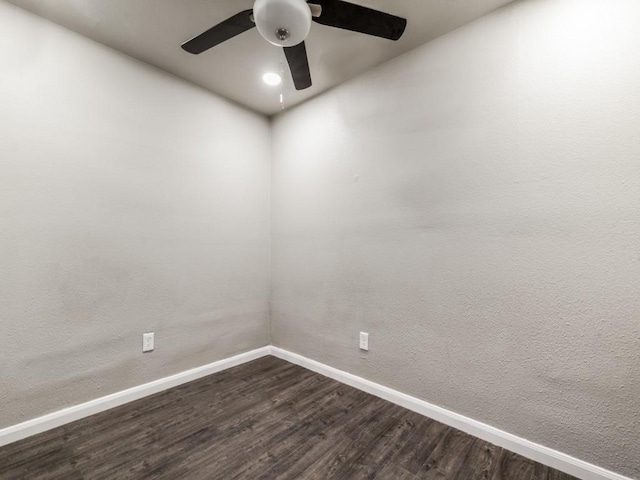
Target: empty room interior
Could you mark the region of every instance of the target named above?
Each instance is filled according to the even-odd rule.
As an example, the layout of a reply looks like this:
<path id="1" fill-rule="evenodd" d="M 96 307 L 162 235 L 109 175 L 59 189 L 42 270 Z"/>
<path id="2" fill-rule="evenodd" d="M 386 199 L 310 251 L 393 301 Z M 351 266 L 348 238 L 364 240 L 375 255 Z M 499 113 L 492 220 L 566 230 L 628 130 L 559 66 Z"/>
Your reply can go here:
<path id="1" fill-rule="evenodd" d="M 0 0 L 0 480 L 160 479 L 591 480 L 640 480 L 640 0 Z"/>

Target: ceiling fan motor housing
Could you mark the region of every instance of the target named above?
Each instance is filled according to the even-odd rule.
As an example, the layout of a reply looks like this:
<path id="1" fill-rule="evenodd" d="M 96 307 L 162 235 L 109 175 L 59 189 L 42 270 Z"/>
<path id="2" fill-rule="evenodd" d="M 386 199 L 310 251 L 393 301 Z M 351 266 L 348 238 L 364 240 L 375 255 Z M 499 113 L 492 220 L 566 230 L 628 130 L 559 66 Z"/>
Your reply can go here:
<path id="1" fill-rule="evenodd" d="M 310 30 L 312 17 L 310 8 L 305 0 L 256 0 L 254 4 L 253 11 L 256 26 L 262 37 L 272 44 L 285 47 L 291 47 L 299 44 L 305 40 Z"/>

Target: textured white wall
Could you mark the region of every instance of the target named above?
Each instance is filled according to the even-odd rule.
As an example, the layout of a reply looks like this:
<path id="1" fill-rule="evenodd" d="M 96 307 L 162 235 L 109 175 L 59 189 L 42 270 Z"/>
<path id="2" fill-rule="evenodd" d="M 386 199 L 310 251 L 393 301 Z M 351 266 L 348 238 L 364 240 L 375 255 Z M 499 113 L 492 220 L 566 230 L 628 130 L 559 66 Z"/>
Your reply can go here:
<path id="1" fill-rule="evenodd" d="M 535 0 L 519 2 L 394 60 L 274 120 L 272 185 L 272 343 L 384 384 L 580 458 L 634 477 L 640 476 L 640 4 L 634 0 Z M 361 330 L 370 332 L 370 353 L 359 353 L 357 335 Z"/>
<path id="2" fill-rule="evenodd" d="M 268 120 L 0 1 L 0 427 L 268 344 L 268 187 L 270 136 Z M 156 352 L 141 355 L 142 332 L 156 331 Z"/>

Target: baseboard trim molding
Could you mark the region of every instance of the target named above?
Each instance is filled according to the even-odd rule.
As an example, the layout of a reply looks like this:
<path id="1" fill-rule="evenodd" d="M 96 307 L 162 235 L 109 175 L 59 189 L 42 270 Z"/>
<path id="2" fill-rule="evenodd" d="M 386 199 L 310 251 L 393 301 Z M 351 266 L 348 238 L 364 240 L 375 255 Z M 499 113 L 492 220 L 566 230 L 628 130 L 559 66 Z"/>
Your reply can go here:
<path id="1" fill-rule="evenodd" d="M 3 446 L 101 412 L 201 378 L 271 354 L 271 346 L 260 348 L 160 379 L 96 399 L 88 402 L 67 408 L 0 430 L 0 446 Z"/>
<path id="2" fill-rule="evenodd" d="M 446 409 L 357 376 L 277 347 L 271 346 L 272 355 L 381 398 L 433 419 L 538 462 L 584 480 L 633 480 L 629 478 L 520 437 Z"/>
<path id="3" fill-rule="evenodd" d="M 64 409 L 12 426 L 0 430 L 0 447 L 78 420 L 163 391 L 268 355 L 272 355 L 371 394 L 448 425 L 543 464 L 584 480 L 632 480 L 632 479 L 530 441 L 446 409 L 341 370 L 278 347 L 266 346 L 260 348 L 109 395 L 88 402 Z"/>

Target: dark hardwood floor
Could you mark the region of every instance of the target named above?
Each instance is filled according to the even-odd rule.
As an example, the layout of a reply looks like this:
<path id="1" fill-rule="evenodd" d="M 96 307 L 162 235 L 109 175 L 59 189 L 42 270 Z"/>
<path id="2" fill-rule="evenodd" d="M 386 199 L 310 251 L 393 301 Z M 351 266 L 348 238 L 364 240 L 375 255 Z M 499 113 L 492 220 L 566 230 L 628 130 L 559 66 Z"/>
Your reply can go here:
<path id="1" fill-rule="evenodd" d="M 573 478 L 390 403 L 273 357 L 267 357 L 79 421 L 7 446 L 0 448 L 0 478 L 4 480 L 73 479 L 349 479 L 569 480 Z"/>

